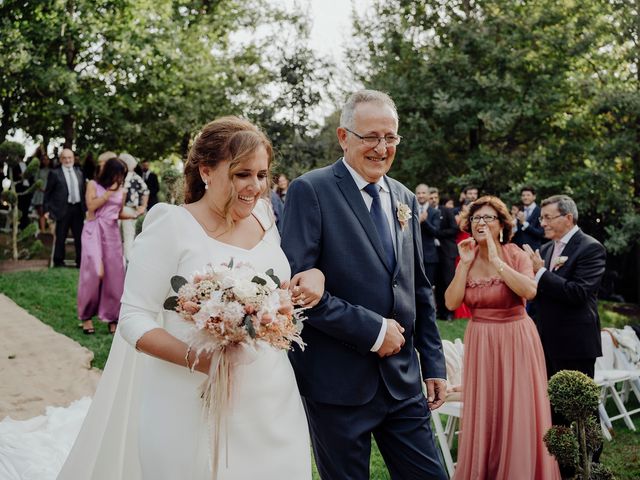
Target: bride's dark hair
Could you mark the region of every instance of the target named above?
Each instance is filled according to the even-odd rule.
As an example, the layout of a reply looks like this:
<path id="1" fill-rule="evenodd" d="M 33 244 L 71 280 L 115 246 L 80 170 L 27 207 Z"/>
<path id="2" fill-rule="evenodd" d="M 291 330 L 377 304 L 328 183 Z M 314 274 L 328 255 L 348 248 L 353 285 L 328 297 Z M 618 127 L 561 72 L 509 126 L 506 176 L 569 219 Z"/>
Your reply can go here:
<path id="1" fill-rule="evenodd" d="M 264 147 L 267 153 L 270 167 L 272 160 L 272 146 L 270 141 L 260 129 L 249 121 L 233 116 L 225 116 L 206 124 L 197 135 L 189 152 L 184 172 L 185 178 L 185 203 L 193 203 L 202 198 L 205 192 L 205 186 L 200 174 L 199 167 L 204 165 L 215 169 L 222 161 L 229 161 L 229 181 L 241 167 L 241 163 L 255 152 L 260 147 Z M 228 216 L 228 209 L 236 193 L 233 188 L 224 208 L 223 215 Z"/>

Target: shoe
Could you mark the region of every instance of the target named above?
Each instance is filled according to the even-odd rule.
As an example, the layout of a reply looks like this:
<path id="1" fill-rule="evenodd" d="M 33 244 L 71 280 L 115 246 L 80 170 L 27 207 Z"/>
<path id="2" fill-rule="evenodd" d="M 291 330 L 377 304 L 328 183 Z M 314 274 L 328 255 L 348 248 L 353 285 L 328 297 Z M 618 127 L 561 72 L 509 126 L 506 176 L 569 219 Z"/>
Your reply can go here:
<path id="1" fill-rule="evenodd" d="M 87 335 L 95 334 L 95 329 L 93 325 L 91 320 L 85 320 L 83 321 L 82 322 L 82 329 L 84 334 Z M 91 326 L 87 325 L 86 326 L 84 325 L 88 323 L 91 322 Z"/>

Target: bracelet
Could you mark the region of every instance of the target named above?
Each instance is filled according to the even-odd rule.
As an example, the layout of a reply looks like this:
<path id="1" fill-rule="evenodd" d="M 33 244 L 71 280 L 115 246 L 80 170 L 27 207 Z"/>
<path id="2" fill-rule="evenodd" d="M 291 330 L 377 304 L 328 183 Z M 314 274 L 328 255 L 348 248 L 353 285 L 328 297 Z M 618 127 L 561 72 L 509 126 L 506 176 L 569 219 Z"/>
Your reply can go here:
<path id="1" fill-rule="evenodd" d="M 188 369 L 192 372 L 193 372 L 193 367 L 190 363 L 189 360 L 189 356 L 192 349 L 192 347 L 190 346 L 188 346 L 185 356 L 185 362 Z"/>

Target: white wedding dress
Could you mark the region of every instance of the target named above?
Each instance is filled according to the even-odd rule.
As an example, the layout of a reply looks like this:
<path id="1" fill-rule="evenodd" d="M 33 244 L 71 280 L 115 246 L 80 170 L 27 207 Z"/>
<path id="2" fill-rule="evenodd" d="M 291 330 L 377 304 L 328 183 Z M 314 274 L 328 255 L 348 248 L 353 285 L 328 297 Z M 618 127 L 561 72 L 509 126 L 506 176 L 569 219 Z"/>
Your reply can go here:
<path id="1" fill-rule="evenodd" d="M 190 325 L 173 312 L 162 311 L 163 301 L 171 295 L 170 278 L 174 275 L 188 277 L 208 264 L 219 264 L 230 260 L 248 262 L 261 272 L 272 268 L 281 280 L 290 278 L 289 264 L 279 245 L 279 237 L 267 204 L 260 200 L 253 213 L 266 230 L 262 240 L 253 248 L 248 250 L 222 243 L 209 237 L 191 214 L 183 207 L 159 204 L 148 213 L 142 232 L 135 241 L 132 259 L 128 267 L 119 325 L 102 378 L 76 441 L 59 475 L 58 480 L 207 480 L 212 478 L 210 441 L 208 425 L 203 415 L 199 388 L 206 376 L 135 351 L 134 345 L 143 334 L 154 328 L 162 327 L 178 338 L 186 340 Z M 226 417 L 227 433 L 222 435 L 218 476 L 219 480 L 274 479 L 311 479 L 309 435 L 305 416 L 292 368 L 284 351 L 262 344 L 249 363 L 234 366 L 230 410 Z"/>

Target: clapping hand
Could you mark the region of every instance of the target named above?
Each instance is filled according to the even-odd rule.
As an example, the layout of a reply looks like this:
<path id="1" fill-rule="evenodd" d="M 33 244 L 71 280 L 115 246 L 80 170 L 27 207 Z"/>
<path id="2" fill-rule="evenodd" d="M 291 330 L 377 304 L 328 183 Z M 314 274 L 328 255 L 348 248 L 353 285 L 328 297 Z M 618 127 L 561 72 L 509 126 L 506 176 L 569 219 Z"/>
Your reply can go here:
<path id="1" fill-rule="evenodd" d="M 464 240 L 458 244 L 458 250 L 460 258 L 460 262 L 467 265 L 471 263 L 475 259 L 476 251 L 476 242 L 473 238 L 469 238 Z"/>
<path id="2" fill-rule="evenodd" d="M 528 244 L 524 244 L 523 249 L 529 256 L 532 262 L 534 273 L 537 273 L 544 265 L 544 261 L 541 256 L 539 250 L 534 251 Z"/>
<path id="3" fill-rule="evenodd" d="M 488 231 L 486 237 L 488 259 L 490 263 L 495 265 L 496 261 L 499 261 L 500 259 L 496 243 L 490 231 Z"/>

